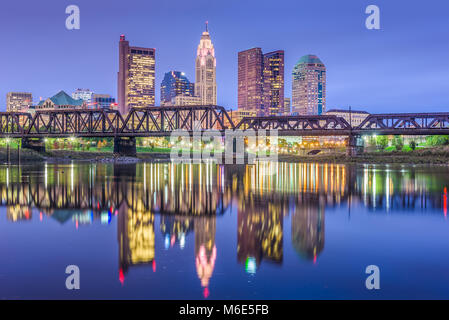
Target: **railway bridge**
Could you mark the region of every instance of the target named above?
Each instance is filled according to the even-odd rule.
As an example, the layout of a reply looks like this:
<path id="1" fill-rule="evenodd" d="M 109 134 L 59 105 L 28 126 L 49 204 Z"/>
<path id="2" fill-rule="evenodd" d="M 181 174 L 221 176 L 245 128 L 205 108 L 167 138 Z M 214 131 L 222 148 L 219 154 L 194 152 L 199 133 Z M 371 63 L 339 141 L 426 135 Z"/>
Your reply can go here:
<path id="1" fill-rule="evenodd" d="M 355 155 L 363 135 L 449 135 L 449 113 L 415 113 L 371 114 L 359 126 L 352 126 L 343 118 L 335 115 L 247 117 L 242 119 L 239 123 L 234 123 L 224 107 L 212 105 L 206 106 L 157 107 L 133 108 L 127 115 L 122 115 L 119 111 L 113 110 L 74 109 L 37 111 L 33 114 L 21 112 L 0 112 L 0 138 L 22 138 L 22 147 L 41 151 L 45 150 L 44 138 L 52 137 L 56 138 L 71 137 L 87 138 L 92 137 L 108 137 L 114 139 L 114 152 L 125 155 L 134 155 L 136 151 L 136 137 L 168 137 L 176 130 L 185 130 L 192 136 L 195 131 L 203 132 L 213 130 L 220 132 L 224 138 L 226 130 L 241 131 L 256 130 L 277 130 L 278 136 L 344 136 L 348 138 L 348 154 Z"/>

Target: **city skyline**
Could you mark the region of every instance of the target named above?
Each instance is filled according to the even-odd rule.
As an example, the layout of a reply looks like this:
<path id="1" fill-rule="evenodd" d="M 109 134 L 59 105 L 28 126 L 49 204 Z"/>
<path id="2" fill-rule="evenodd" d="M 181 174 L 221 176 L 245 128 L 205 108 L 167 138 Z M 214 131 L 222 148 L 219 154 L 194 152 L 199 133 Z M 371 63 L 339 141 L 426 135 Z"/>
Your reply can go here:
<path id="1" fill-rule="evenodd" d="M 237 106 L 237 52 L 253 46 L 263 47 L 266 52 L 279 49 L 285 50 L 285 72 L 289 74 L 300 57 L 307 54 L 315 54 L 325 61 L 328 70 L 327 103 L 328 108 L 341 108 L 351 106 L 371 112 L 400 112 L 428 110 L 435 111 L 444 111 L 449 101 L 447 94 L 449 79 L 449 61 L 443 57 L 449 45 L 440 41 L 444 34 L 442 27 L 445 20 L 444 12 L 449 6 L 441 1 L 434 1 L 432 6 L 423 8 L 412 4 L 405 9 L 400 5 L 378 0 L 382 15 L 381 30 L 367 30 L 364 25 L 366 17 L 364 11 L 368 3 L 354 4 L 337 4 L 341 12 L 346 13 L 346 17 L 334 15 L 335 4 L 329 1 L 318 4 L 298 4 L 288 1 L 280 3 L 278 10 L 283 12 L 276 28 L 272 29 L 256 18 L 241 16 L 251 11 L 252 2 L 245 3 L 231 25 L 226 20 L 239 4 L 232 1 L 225 5 L 215 4 L 209 8 L 199 3 L 191 8 L 181 2 L 173 14 L 177 20 L 161 29 L 154 28 L 163 21 L 157 15 L 169 11 L 165 5 L 155 4 L 153 13 L 141 13 L 130 7 L 134 20 L 123 18 L 119 9 L 113 5 L 103 9 L 109 18 L 101 20 L 103 28 L 97 28 L 94 11 L 99 9 L 100 4 L 90 4 L 86 1 L 80 1 L 82 25 L 80 30 L 69 31 L 64 28 L 64 5 L 45 6 L 30 4 L 19 17 L 14 20 L 5 15 L 2 20 L 13 32 L 5 34 L 5 42 L 10 43 L 10 49 L 0 55 L 2 68 L 0 98 L 3 111 L 6 106 L 6 92 L 31 92 L 34 97 L 48 97 L 61 89 L 71 93 L 75 88 L 84 87 L 116 96 L 117 51 L 116 42 L 118 35 L 125 34 L 135 45 L 156 48 L 159 53 L 156 59 L 156 105 L 160 100 L 160 84 L 164 72 L 171 70 L 180 70 L 185 72 L 188 78 L 194 79 L 194 67 L 191 62 L 194 58 L 199 33 L 204 30 L 204 21 L 209 20 L 218 62 L 217 69 L 218 104 L 235 110 Z M 37 38 L 42 34 L 55 39 L 68 51 L 59 48 L 43 53 L 45 42 Z M 438 68 L 428 68 L 424 72 L 415 67 L 427 53 L 439 63 Z M 30 13 L 54 19 L 48 26 L 30 26 L 35 22 Z M 30 37 L 29 45 L 37 50 L 24 50 L 24 46 L 17 41 L 18 37 Z M 335 28 L 320 26 L 313 20 L 319 17 L 328 20 Z M 17 12 L 20 8 L 20 2 L 6 4 L 6 11 Z M 290 98 L 291 79 L 285 76 L 285 96 Z M 26 83 L 22 74 L 14 73 L 20 60 L 20 65 L 27 73 Z M 401 73 L 395 77 L 390 77 L 392 68 L 400 69 Z M 148 5 L 140 1 L 132 1 L 144 7 Z M 256 11 L 264 9 L 266 5 L 262 3 Z M 177 31 L 181 25 L 183 32 L 182 36 Z M 194 11 L 201 5 L 201 13 Z M 64 74 L 58 71 L 65 67 Z M 401 14 L 403 8 L 408 14 Z"/>

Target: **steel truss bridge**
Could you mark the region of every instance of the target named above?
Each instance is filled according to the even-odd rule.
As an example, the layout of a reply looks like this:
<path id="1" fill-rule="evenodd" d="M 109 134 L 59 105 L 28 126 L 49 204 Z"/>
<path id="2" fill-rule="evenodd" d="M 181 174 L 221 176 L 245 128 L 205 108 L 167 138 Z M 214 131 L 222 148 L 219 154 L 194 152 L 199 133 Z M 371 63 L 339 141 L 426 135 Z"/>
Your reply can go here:
<path id="1" fill-rule="evenodd" d="M 0 137 L 21 138 L 66 137 L 148 137 L 169 136 L 174 130 L 196 131 L 216 130 L 222 133 L 227 129 L 236 130 L 278 130 L 278 135 L 283 136 L 358 136 L 367 134 L 388 135 L 449 135 L 449 113 L 430 113 L 374 114 L 370 115 L 358 126 L 352 126 L 344 118 L 333 115 L 309 116 L 286 116 L 248 117 L 244 118 L 237 124 L 233 123 L 230 116 L 224 108 L 219 106 L 184 106 L 180 107 L 159 107 L 133 108 L 126 116 L 115 110 L 68 109 L 64 110 L 37 111 L 33 114 L 20 112 L 0 112 Z"/>

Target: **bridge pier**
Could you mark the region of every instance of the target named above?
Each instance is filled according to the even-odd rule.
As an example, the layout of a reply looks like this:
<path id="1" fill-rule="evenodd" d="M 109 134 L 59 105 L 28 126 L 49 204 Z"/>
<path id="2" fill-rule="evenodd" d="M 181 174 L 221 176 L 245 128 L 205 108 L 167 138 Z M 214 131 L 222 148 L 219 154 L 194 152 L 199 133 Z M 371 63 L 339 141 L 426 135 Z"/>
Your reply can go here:
<path id="1" fill-rule="evenodd" d="M 30 149 L 35 151 L 38 152 L 45 152 L 45 143 L 44 138 L 22 138 L 21 148 Z"/>
<path id="2" fill-rule="evenodd" d="M 136 138 L 134 137 L 115 137 L 114 140 L 114 154 L 122 156 L 129 156 L 133 157 L 137 155 L 136 146 Z"/>
<path id="3" fill-rule="evenodd" d="M 364 145 L 362 137 L 359 135 L 350 135 L 348 139 L 347 149 L 346 152 L 347 156 L 352 157 L 358 156 L 359 155 L 363 153 L 364 149 Z"/>

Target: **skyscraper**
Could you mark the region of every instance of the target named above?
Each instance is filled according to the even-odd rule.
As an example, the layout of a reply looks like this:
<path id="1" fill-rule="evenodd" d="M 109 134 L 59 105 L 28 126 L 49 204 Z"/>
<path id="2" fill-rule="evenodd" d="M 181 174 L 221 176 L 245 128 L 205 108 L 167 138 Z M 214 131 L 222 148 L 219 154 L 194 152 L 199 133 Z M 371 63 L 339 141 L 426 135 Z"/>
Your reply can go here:
<path id="1" fill-rule="evenodd" d="M 137 107 L 155 106 L 155 49 L 151 48 L 129 47 L 129 41 L 125 41 L 125 35 L 121 35 L 119 45 L 119 61 L 118 84 L 118 99 L 119 111 L 123 114 L 127 113 L 130 108 Z"/>
<path id="2" fill-rule="evenodd" d="M 265 54 L 263 55 L 263 80 L 264 84 L 263 91 L 264 100 L 263 101 L 265 113 L 267 115 L 276 115 L 284 112 L 284 51 L 280 50 Z"/>
<path id="3" fill-rule="evenodd" d="M 291 111 L 291 99 L 289 98 L 284 98 L 284 114 L 288 115 Z"/>
<path id="4" fill-rule="evenodd" d="M 208 31 L 208 26 L 206 22 L 206 31 L 203 32 L 201 38 L 200 43 L 197 50 L 196 65 L 195 94 L 201 98 L 201 105 L 216 105 L 217 103 L 216 69 L 216 61 L 214 47 L 212 43 L 210 35 Z"/>
<path id="5" fill-rule="evenodd" d="M 302 115 L 320 115 L 325 112 L 326 100 L 326 70 L 325 66 L 317 56 L 313 55 L 304 55 L 295 66 L 292 73 L 293 80 L 292 85 L 292 112 Z"/>
<path id="6" fill-rule="evenodd" d="M 283 112 L 284 100 L 284 52 L 281 50 L 263 54 L 261 48 L 254 48 L 247 50 L 238 53 L 238 107 L 239 111 L 255 112 L 260 115 L 275 115 Z"/>
<path id="7" fill-rule="evenodd" d="M 32 95 L 31 93 L 19 92 L 11 92 L 7 93 L 7 104 L 6 111 L 11 112 L 17 111 L 21 111 L 27 109 L 32 103 Z"/>
<path id="8" fill-rule="evenodd" d="M 263 56 L 261 48 L 253 48 L 238 53 L 238 111 L 257 112 L 264 112 L 263 107 Z"/>
<path id="9" fill-rule="evenodd" d="M 166 105 L 171 104 L 173 99 L 178 96 L 187 96 L 194 97 L 194 84 L 190 82 L 183 72 L 175 71 L 166 72 L 163 80 L 161 84 L 161 105 Z"/>

